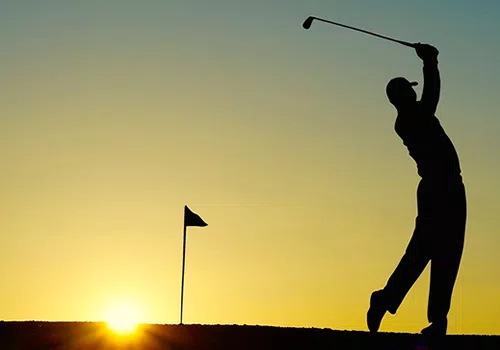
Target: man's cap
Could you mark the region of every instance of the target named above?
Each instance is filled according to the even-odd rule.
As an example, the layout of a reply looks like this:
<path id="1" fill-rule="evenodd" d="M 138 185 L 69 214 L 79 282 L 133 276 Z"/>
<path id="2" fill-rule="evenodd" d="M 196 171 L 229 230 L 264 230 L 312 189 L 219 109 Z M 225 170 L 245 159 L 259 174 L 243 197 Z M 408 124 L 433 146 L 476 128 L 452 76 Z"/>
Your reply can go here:
<path id="1" fill-rule="evenodd" d="M 415 81 L 411 82 L 409 81 L 405 78 L 401 77 L 397 77 L 392 79 L 388 82 L 388 83 L 386 87 L 386 93 L 390 100 L 396 95 L 397 95 L 399 90 L 407 88 L 409 86 L 415 86 L 419 83 Z"/>
<path id="2" fill-rule="evenodd" d="M 407 85 L 414 86 L 418 85 L 418 82 L 415 81 L 411 82 L 406 79 L 407 78 L 401 77 L 397 77 L 392 79 L 391 79 L 387 85 L 386 89 L 389 93 L 389 91 L 393 91 L 399 89 L 400 87 L 407 86 Z"/>

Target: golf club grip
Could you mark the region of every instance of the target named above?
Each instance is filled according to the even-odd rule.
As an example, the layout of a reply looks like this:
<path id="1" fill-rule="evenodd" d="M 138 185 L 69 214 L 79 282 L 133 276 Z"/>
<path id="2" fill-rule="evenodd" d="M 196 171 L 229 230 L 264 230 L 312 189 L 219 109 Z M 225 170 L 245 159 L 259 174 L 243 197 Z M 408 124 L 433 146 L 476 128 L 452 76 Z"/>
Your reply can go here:
<path id="1" fill-rule="evenodd" d="M 414 43 L 404 42 L 406 41 L 395 40 L 396 42 L 405 46 L 411 47 L 412 48 L 416 48 L 416 44 Z"/>
<path id="2" fill-rule="evenodd" d="M 336 25 L 347 28 L 353 30 L 361 32 L 384 39 L 392 41 L 400 44 L 406 46 L 414 48 L 417 46 L 415 44 L 400 40 L 392 38 L 375 33 L 365 30 L 358 28 L 353 27 L 339 23 L 323 19 L 316 17 L 314 17 L 314 19 L 328 23 Z"/>

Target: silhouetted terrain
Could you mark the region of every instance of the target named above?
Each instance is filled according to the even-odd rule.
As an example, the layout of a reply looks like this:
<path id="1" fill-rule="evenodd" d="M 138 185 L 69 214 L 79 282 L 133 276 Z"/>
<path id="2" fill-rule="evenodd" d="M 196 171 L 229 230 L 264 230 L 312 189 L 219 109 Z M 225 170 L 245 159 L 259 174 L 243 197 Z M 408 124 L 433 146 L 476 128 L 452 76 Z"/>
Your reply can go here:
<path id="1" fill-rule="evenodd" d="M 216 325 L 142 325 L 134 336 L 117 336 L 110 332 L 103 323 L 77 322 L 0 322 L 0 346 L 1 350 L 21 349 L 25 350 L 32 349 L 162 349 L 180 350 L 255 349 L 327 349 L 331 350 L 360 349 L 415 350 L 421 340 L 420 335 L 399 333 L 380 333 L 376 335 L 358 331 L 336 331 L 328 329 L 285 328 L 261 326 Z M 447 349 L 500 349 L 500 336 L 450 335 L 447 339 Z"/>

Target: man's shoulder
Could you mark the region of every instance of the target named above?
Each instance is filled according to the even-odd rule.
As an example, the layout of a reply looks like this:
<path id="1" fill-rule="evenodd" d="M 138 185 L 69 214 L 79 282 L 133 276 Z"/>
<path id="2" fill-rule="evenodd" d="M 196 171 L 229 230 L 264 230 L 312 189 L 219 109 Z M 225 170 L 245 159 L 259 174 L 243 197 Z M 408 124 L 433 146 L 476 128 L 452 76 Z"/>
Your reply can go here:
<path id="1" fill-rule="evenodd" d="M 437 120 L 435 113 L 431 113 L 426 107 L 425 103 L 420 100 L 418 100 L 416 106 L 416 114 L 422 119 L 424 118 L 429 119 L 433 119 Z"/>

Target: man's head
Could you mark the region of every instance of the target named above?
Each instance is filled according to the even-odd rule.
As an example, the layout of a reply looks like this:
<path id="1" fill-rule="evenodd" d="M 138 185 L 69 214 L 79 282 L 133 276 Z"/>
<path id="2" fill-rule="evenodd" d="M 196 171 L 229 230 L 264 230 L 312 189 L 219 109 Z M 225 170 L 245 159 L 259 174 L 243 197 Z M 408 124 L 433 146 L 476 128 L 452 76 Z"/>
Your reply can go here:
<path id="1" fill-rule="evenodd" d="M 397 77 L 390 80 L 386 87 L 386 93 L 389 100 L 398 110 L 407 108 L 412 106 L 416 101 L 417 96 L 415 91 L 412 87 L 418 84 L 417 82 L 411 82 L 406 79 L 401 77 Z"/>

